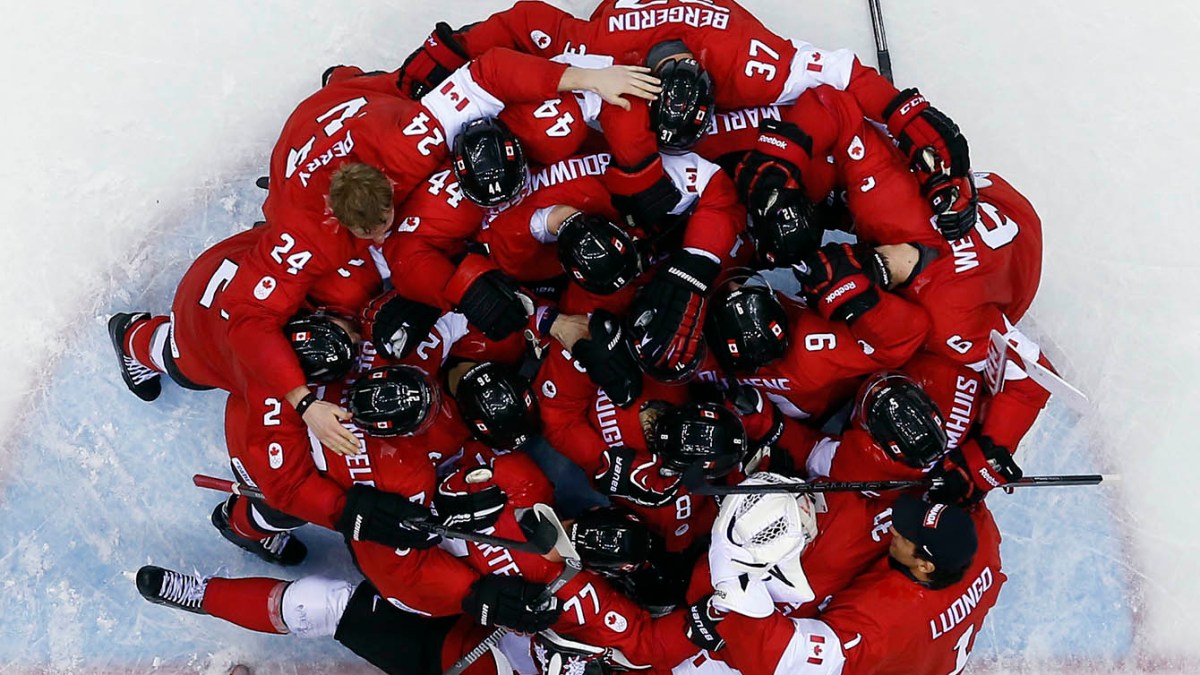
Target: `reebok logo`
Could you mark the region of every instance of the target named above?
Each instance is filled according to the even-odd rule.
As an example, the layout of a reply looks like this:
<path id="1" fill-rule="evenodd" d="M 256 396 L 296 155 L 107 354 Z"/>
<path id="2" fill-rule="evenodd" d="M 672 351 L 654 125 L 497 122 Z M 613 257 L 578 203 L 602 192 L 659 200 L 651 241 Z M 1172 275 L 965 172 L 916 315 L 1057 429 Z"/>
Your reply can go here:
<path id="1" fill-rule="evenodd" d="M 845 294 L 857 289 L 857 284 L 855 280 L 850 280 L 827 295 L 825 296 L 824 303 L 831 304 Z"/>
<path id="2" fill-rule="evenodd" d="M 1001 486 L 1001 483 L 996 480 L 986 468 L 980 468 L 978 471 L 979 475 L 990 485 L 994 488 L 997 488 Z"/>
<path id="3" fill-rule="evenodd" d="M 758 142 L 773 145 L 780 148 L 786 151 L 789 147 L 787 142 L 774 136 L 763 134 L 758 138 Z"/>

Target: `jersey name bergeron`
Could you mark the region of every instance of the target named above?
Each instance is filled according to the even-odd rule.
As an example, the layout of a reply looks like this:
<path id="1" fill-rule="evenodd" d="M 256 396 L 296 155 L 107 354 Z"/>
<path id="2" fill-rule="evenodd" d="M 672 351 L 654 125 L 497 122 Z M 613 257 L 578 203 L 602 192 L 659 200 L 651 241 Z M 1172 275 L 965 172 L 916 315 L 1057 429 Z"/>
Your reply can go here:
<path id="1" fill-rule="evenodd" d="M 636 31 L 650 29 L 667 24 L 682 24 L 696 28 L 711 27 L 718 30 L 727 29 L 730 16 L 728 10 L 721 8 L 715 9 L 692 7 L 673 7 L 669 8 L 636 11 L 610 16 L 608 22 L 608 32 Z"/>

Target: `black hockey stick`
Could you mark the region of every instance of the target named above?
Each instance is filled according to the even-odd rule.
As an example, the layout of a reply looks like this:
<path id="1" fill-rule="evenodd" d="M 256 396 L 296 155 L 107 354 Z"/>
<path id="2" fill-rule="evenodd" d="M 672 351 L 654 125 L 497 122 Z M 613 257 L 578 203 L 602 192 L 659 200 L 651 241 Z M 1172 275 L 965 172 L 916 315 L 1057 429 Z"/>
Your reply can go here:
<path id="1" fill-rule="evenodd" d="M 564 561 L 564 568 L 531 603 L 534 608 L 550 600 L 556 592 L 566 585 L 581 569 L 581 562 L 575 547 L 552 508 L 544 504 L 535 504 L 532 508 L 540 521 L 550 524 L 557 534 L 554 549 Z M 499 643 L 508 632 L 509 628 L 499 627 L 445 671 L 444 675 L 460 675 L 486 652 Z"/>
<path id="2" fill-rule="evenodd" d="M 540 555 L 544 555 L 553 549 L 557 538 L 557 532 L 553 525 L 540 523 L 538 528 L 531 534 L 528 541 L 522 541 L 473 532 L 460 530 L 435 523 L 422 521 L 404 521 L 406 525 L 414 529 L 452 539 L 456 539 Z M 256 487 L 224 479 L 200 474 L 195 474 L 192 481 L 198 487 L 227 492 L 255 499 L 264 499 L 263 493 Z"/>
<path id="3" fill-rule="evenodd" d="M 878 0 L 868 0 L 872 19 L 872 25 L 875 39 L 879 72 L 890 82 L 893 82 L 892 68 L 887 44 L 886 33 L 880 6 Z"/>
<path id="4" fill-rule="evenodd" d="M 798 493 L 833 492 L 878 492 L 941 486 L 941 478 L 929 478 L 910 480 L 895 480 L 842 482 L 788 483 L 781 484 L 724 486 L 711 484 L 705 478 L 703 470 L 698 464 L 688 468 L 683 475 L 682 482 L 689 491 L 700 495 L 719 496 L 735 494 Z M 1006 490 L 1020 487 L 1096 485 L 1106 480 L 1111 481 L 1119 480 L 1119 474 L 1084 474 L 1080 475 L 1063 475 L 1029 476 L 1001 487 Z"/>

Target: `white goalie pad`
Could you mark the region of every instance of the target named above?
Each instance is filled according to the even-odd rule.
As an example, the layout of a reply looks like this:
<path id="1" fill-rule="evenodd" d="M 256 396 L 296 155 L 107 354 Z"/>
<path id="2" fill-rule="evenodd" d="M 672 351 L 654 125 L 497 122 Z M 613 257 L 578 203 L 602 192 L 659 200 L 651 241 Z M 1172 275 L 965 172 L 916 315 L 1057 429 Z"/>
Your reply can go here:
<path id="1" fill-rule="evenodd" d="M 303 638 L 316 638 L 333 636 L 354 591 L 356 585 L 345 580 L 327 578 L 319 576 L 308 576 L 300 579 L 290 584 L 283 594 L 281 611 L 283 620 L 291 633 Z"/>

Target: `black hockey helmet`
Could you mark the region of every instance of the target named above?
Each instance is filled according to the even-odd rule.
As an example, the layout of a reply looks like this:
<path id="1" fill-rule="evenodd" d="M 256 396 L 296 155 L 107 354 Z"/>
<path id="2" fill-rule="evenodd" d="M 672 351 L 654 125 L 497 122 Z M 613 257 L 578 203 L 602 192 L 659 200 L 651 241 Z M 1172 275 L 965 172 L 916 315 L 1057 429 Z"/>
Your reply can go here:
<path id="1" fill-rule="evenodd" d="M 927 467 L 944 454 L 947 447 L 947 438 L 942 415 L 934 401 L 909 375 L 895 371 L 882 371 L 871 376 L 859 387 L 853 418 L 858 427 L 867 431 L 889 457 L 910 467 L 919 468 Z"/>
<path id="2" fill-rule="evenodd" d="M 641 518 L 629 511 L 613 506 L 590 509 L 579 515 L 568 528 L 568 535 L 575 546 L 584 565 L 588 568 L 610 576 L 627 574 L 646 565 L 650 554 L 651 535 Z"/>
<path id="3" fill-rule="evenodd" d="M 471 367 L 459 380 L 455 396 L 460 412 L 470 432 L 478 440 L 496 449 L 515 449 L 540 432 L 541 424 L 539 405 L 528 382 L 507 367 L 493 362 L 484 362 Z"/>
<path id="4" fill-rule="evenodd" d="M 780 190 L 769 197 L 771 202 L 764 210 L 764 215 L 752 215 L 748 230 L 759 259 L 763 264 L 772 268 L 789 266 L 796 263 L 819 248 L 824 234 L 824 228 L 818 221 L 815 204 L 800 190 Z"/>
<path id="5" fill-rule="evenodd" d="M 528 181 L 528 167 L 521 144 L 504 123 L 497 118 L 482 118 L 467 123 L 455 139 L 453 147 L 452 168 L 460 189 L 469 200 L 481 206 L 492 207 L 508 202 L 518 197 Z"/>
<path id="6" fill-rule="evenodd" d="M 662 456 L 664 469 L 681 474 L 693 464 L 700 462 L 707 478 L 720 478 L 737 467 L 744 457 L 747 447 L 747 438 L 741 422 L 735 413 L 715 403 L 690 403 L 672 408 L 659 417 L 655 424 L 653 444 L 654 450 Z"/>
<path id="7" fill-rule="evenodd" d="M 346 392 L 347 406 L 354 422 L 372 436 L 385 437 L 418 434 L 432 423 L 439 405 L 438 391 L 425 372 L 413 366 L 397 365 L 373 369 L 360 376 Z"/>
<path id="8" fill-rule="evenodd" d="M 687 151 L 695 145 L 707 131 L 715 105 L 715 97 L 711 78 L 694 58 L 673 59 L 667 58 L 654 67 L 653 75 L 661 81 L 662 91 L 650 106 L 650 126 L 656 133 L 659 147 L 666 150 Z"/>
<path id="9" fill-rule="evenodd" d="M 705 325 L 705 335 L 715 356 L 727 367 L 739 372 L 748 373 L 783 356 L 789 346 L 788 321 L 783 305 L 768 286 L 729 284 L 713 295 Z"/>
<path id="10" fill-rule="evenodd" d="M 559 262 L 574 281 L 587 291 L 601 295 L 610 295 L 622 289 L 643 272 L 643 261 L 634 239 L 629 233 L 611 221 L 598 215 L 576 212 L 564 220 L 559 230 L 557 246 Z"/>
<path id="11" fill-rule="evenodd" d="M 673 368 L 657 365 L 646 347 L 650 337 L 649 331 L 656 315 L 663 308 L 653 305 L 644 287 L 637 292 L 626 318 L 629 338 L 638 364 L 642 371 L 655 380 L 666 383 L 682 383 L 691 380 L 699 370 L 707 354 L 707 348 L 705 342 L 701 340 L 693 358 Z"/>
<path id="12" fill-rule="evenodd" d="M 355 362 L 356 346 L 350 334 L 330 317 L 319 312 L 294 318 L 285 324 L 283 330 L 299 360 L 302 369 L 309 382 L 324 383 L 340 380 L 348 374 Z"/>

